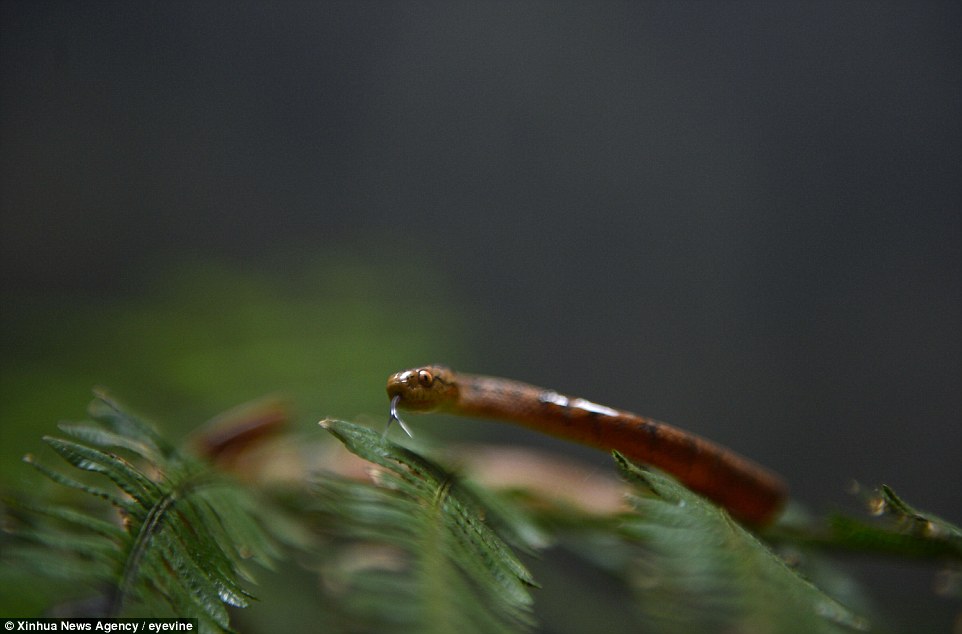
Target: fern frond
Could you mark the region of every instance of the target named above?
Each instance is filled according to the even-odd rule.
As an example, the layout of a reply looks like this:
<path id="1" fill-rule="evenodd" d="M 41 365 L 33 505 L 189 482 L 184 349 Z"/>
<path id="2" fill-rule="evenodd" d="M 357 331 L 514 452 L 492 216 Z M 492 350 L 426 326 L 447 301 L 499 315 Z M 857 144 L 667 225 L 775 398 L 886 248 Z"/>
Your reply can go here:
<path id="1" fill-rule="evenodd" d="M 81 482 L 48 467 L 42 463 L 36 461 L 36 457 L 31 454 L 28 454 L 23 457 L 23 461 L 33 467 L 49 479 L 63 486 L 83 492 L 106 501 L 118 509 L 131 510 L 127 500 L 108 490 Z"/>
<path id="2" fill-rule="evenodd" d="M 881 488 L 881 498 L 883 505 L 883 511 L 895 517 L 901 526 L 902 532 L 919 538 L 930 544 L 941 544 L 957 559 L 962 559 L 962 528 L 930 513 L 920 511 L 903 500 L 888 486 L 883 484 Z"/>
<path id="3" fill-rule="evenodd" d="M 125 534 L 122 528 L 113 523 L 70 508 L 45 505 L 33 504 L 21 500 L 11 503 L 11 510 L 20 511 L 20 518 L 24 517 L 23 513 L 29 513 L 37 515 L 43 515 L 58 520 L 64 524 L 83 531 L 96 534 L 118 542 L 122 541 Z"/>
<path id="4" fill-rule="evenodd" d="M 95 424 L 63 424 L 59 427 L 74 440 L 44 436 L 44 441 L 69 464 L 81 470 L 110 479 L 116 490 L 102 488 L 73 478 L 37 462 L 31 455 L 24 459 L 54 481 L 109 502 L 122 515 L 122 524 L 69 507 L 23 502 L 12 505 L 26 528 L 20 531 L 21 549 L 14 557 L 55 576 L 109 587 L 107 615 L 120 615 L 133 611 L 160 616 L 169 614 L 197 618 L 203 631 L 213 632 L 229 630 L 228 606 L 247 606 L 252 596 L 240 583 L 252 579 L 243 562 L 249 559 L 268 566 L 281 552 L 264 527 L 263 512 L 249 493 L 226 477 L 173 448 L 150 425 L 130 415 L 101 393 L 89 409 Z M 129 460 L 114 451 L 126 452 Z"/>
<path id="5" fill-rule="evenodd" d="M 718 508 L 664 475 L 640 468 L 616 453 L 615 458 L 624 475 L 640 492 L 630 498 L 635 512 L 626 519 L 622 532 L 641 546 L 641 556 L 633 571 L 643 615 L 660 632 L 719 631 L 833 633 L 868 630 L 867 622 L 800 576 L 758 539 Z"/>
<path id="6" fill-rule="evenodd" d="M 942 561 L 957 567 L 962 560 L 962 528 L 930 513 L 918 510 L 903 500 L 888 486 L 882 485 L 875 495 L 863 496 L 865 504 L 872 510 L 873 518 L 854 517 L 838 513 L 828 516 L 825 522 L 814 522 L 810 520 L 784 522 L 766 532 L 766 536 L 775 541 L 810 549 L 880 555 L 910 559 Z"/>
<path id="7" fill-rule="evenodd" d="M 532 576 L 486 520 L 500 511 L 479 505 L 479 499 L 464 482 L 435 462 L 385 439 L 371 430 L 347 422 L 327 420 L 321 424 L 352 452 L 380 467 L 373 485 L 329 475 L 316 481 L 315 491 L 329 531 L 356 546 L 353 551 L 378 554 L 368 565 L 345 566 L 345 561 L 334 561 L 327 574 L 343 580 L 343 604 L 370 629 L 380 631 L 389 626 L 419 632 L 512 632 L 532 624 L 530 587 L 535 584 Z M 512 535 L 518 539 L 529 532 L 517 529 Z"/>
<path id="8" fill-rule="evenodd" d="M 147 444 L 167 459 L 177 459 L 179 451 L 170 443 L 151 425 L 130 413 L 122 407 L 101 388 L 94 390 L 95 399 L 88 408 L 88 415 L 94 420 L 102 424 L 109 429 L 124 437 L 139 439 L 139 441 Z"/>
<path id="9" fill-rule="evenodd" d="M 126 449 L 149 463 L 159 463 L 165 460 L 153 443 L 95 426 L 82 424 L 62 423 L 58 425 L 60 430 L 72 437 L 86 444 L 101 447 Z"/>
<path id="10" fill-rule="evenodd" d="M 160 496 L 160 488 L 125 460 L 116 455 L 107 453 L 81 444 L 45 435 L 42 439 L 67 461 L 79 469 L 105 475 L 119 488 L 141 506 L 149 508 L 149 500 Z"/>

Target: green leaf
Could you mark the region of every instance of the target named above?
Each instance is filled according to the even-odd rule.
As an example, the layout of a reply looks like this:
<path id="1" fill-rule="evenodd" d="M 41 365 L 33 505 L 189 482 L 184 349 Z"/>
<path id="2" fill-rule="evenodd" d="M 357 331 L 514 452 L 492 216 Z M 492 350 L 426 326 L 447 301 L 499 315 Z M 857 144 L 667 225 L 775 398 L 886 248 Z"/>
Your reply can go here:
<path id="1" fill-rule="evenodd" d="M 918 510 L 897 496 L 890 487 L 883 485 L 877 496 L 866 500 L 876 518 L 857 518 L 839 514 L 830 515 L 825 524 L 809 520 L 784 522 L 766 532 L 766 536 L 778 542 L 829 551 L 872 554 L 923 560 L 939 560 L 958 565 L 962 560 L 962 529 L 939 517 Z"/>
<path id="2" fill-rule="evenodd" d="M 37 461 L 31 453 L 23 457 L 23 461 L 29 464 L 54 482 L 99 498 L 111 503 L 114 507 L 135 513 L 134 506 L 126 500 L 107 490 L 82 483 L 76 480 L 58 472 Z"/>
<path id="3" fill-rule="evenodd" d="M 372 484 L 348 481 L 334 476 L 323 477 L 314 484 L 321 510 L 332 531 L 355 544 L 368 544 L 367 549 L 384 554 L 382 560 L 350 570 L 349 562 L 334 560 L 332 564 L 350 589 L 348 601 L 341 601 L 356 618 L 362 618 L 377 631 L 389 627 L 418 632 L 487 632 L 514 631 L 532 624 L 530 587 L 534 579 L 504 541 L 483 518 L 493 510 L 478 505 L 478 499 L 458 477 L 431 460 L 389 441 L 367 428 L 342 421 L 327 420 L 320 424 L 345 444 L 349 450 L 383 468 Z M 409 582 L 397 583 L 402 575 Z"/>
<path id="4" fill-rule="evenodd" d="M 99 388 L 94 391 L 95 398 L 88 407 L 88 413 L 93 419 L 103 423 L 111 430 L 124 437 L 135 439 L 150 446 L 157 452 L 166 457 L 175 457 L 177 453 L 176 449 L 161 436 L 154 427 L 128 412 L 109 396 L 104 388 Z"/>
<path id="5" fill-rule="evenodd" d="M 868 623 L 796 573 L 755 536 L 729 517 L 726 512 L 685 488 L 672 479 L 657 472 L 643 469 L 616 453 L 615 458 L 626 479 L 641 492 L 631 497 L 635 513 L 627 517 L 622 530 L 626 536 L 641 546 L 640 562 L 632 569 L 644 618 L 657 632 L 699 632 L 703 631 L 831 633 L 868 630 Z"/>
<path id="6" fill-rule="evenodd" d="M 8 509 L 45 516 L 59 520 L 63 523 L 81 530 L 102 536 L 117 542 L 123 541 L 126 535 L 122 529 L 115 524 L 73 509 L 59 506 L 34 504 L 20 500 L 7 500 Z"/>
<path id="7" fill-rule="evenodd" d="M 117 486 L 140 504 L 148 507 L 151 500 L 159 496 L 159 490 L 156 485 L 129 463 L 118 456 L 76 443 L 53 437 L 46 436 L 42 439 L 65 459 L 79 469 L 102 474 L 111 479 Z"/>
<path id="8" fill-rule="evenodd" d="M 102 426 L 65 424 L 60 427 L 76 440 L 48 437 L 43 438 L 59 456 L 78 469 L 107 477 L 117 489 L 97 488 L 46 467 L 29 455 L 25 460 L 56 482 L 109 502 L 121 512 L 122 523 L 105 512 L 101 518 L 93 508 L 83 511 L 66 506 L 35 502 L 11 504 L 22 524 L 13 554 L 5 553 L 5 558 L 30 565 L 44 574 L 99 586 L 107 582 L 111 588 L 104 602 L 110 615 L 130 613 L 164 616 L 173 614 L 199 619 L 200 631 L 217 632 L 230 630 L 228 606 L 247 607 L 252 596 L 240 583 L 251 576 L 242 565 L 248 559 L 268 564 L 281 553 L 257 516 L 267 511 L 247 491 L 210 468 L 173 449 L 152 427 L 127 414 L 103 395 L 91 406 L 91 414 Z M 120 456 L 89 445 L 132 451 L 137 467 Z"/>
<path id="9" fill-rule="evenodd" d="M 163 459 L 157 449 L 152 442 L 147 442 L 98 427 L 84 424 L 61 423 L 58 427 L 70 436 L 88 444 L 108 448 L 112 447 L 126 449 L 136 454 L 150 463 L 159 463 Z"/>
<path id="10" fill-rule="evenodd" d="M 869 553 L 920 559 L 938 559 L 962 561 L 962 550 L 959 545 L 947 540 L 906 532 L 902 528 L 875 524 L 862 519 L 857 519 L 842 515 L 833 515 L 828 518 L 828 530 L 802 531 L 786 531 L 784 535 L 774 534 L 785 541 L 828 550 Z"/>
<path id="11" fill-rule="evenodd" d="M 881 497 L 884 511 L 897 518 L 900 522 L 903 532 L 922 539 L 930 543 L 943 544 L 953 551 L 956 558 L 962 558 L 962 528 L 932 514 L 918 510 L 897 496 L 889 486 L 882 484 L 881 489 Z"/>

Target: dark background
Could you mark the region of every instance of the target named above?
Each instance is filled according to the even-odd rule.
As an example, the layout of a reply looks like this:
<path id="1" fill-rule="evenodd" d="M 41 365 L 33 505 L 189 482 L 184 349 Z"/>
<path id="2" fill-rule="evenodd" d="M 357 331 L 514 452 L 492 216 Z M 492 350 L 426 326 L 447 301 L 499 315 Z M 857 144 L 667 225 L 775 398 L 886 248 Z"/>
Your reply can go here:
<path id="1" fill-rule="evenodd" d="M 213 262 L 240 278 L 264 276 L 329 306 L 369 302 L 377 319 L 354 340 L 359 357 L 317 350 L 317 362 L 349 376 L 369 395 L 339 410 L 306 411 L 303 416 L 383 414 L 382 383 L 388 372 L 429 361 L 447 361 L 464 369 L 516 377 L 679 424 L 736 448 L 785 474 L 797 499 L 818 512 L 859 506 L 845 490 L 851 479 L 872 486 L 884 481 L 919 506 L 962 521 L 962 338 L 962 115 L 962 5 L 957 2 L 570 3 L 16 2 L 0 1 L 0 272 L 4 318 L 3 382 L 32 363 L 31 388 L 48 402 L 59 393 L 42 369 L 82 357 L 68 343 L 84 337 L 69 302 L 107 301 L 104 312 L 155 296 L 173 262 L 207 271 Z M 344 282 L 326 293 L 300 282 L 303 268 L 325 270 L 333 262 L 353 262 Z M 17 419 L 37 437 L 69 410 Z M 39 328 L 30 307 L 58 305 Z M 8 415 L 25 387 L 3 389 Z M 143 357 L 135 362 L 142 377 L 161 374 Z M 99 361 L 86 366 L 93 384 L 105 376 Z M 250 397 L 279 386 L 248 382 Z M 514 442 L 535 442 L 530 433 L 507 431 Z M 603 466 L 605 456 L 573 450 Z"/>

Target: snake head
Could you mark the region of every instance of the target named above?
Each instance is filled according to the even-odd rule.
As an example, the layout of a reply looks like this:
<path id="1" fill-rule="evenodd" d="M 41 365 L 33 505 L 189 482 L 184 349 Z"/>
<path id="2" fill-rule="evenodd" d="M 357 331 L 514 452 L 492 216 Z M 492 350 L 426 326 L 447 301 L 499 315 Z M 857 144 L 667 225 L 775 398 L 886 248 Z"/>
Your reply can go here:
<path id="1" fill-rule="evenodd" d="M 397 405 L 409 410 L 425 412 L 435 410 L 455 401 L 458 395 L 457 385 L 454 380 L 454 373 L 445 366 L 435 365 L 429 365 L 396 373 L 390 376 L 387 383 L 387 392 L 392 401 L 396 400 Z"/>

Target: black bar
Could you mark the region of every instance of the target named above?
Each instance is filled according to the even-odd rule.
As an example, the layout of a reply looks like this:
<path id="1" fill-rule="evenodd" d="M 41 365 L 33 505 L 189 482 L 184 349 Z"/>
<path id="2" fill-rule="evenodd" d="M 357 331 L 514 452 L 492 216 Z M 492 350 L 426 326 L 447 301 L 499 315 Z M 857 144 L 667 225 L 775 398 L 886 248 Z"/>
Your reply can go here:
<path id="1" fill-rule="evenodd" d="M 0 634 L 11 632 L 89 632 L 96 634 L 132 633 L 137 634 L 158 634 L 178 632 L 198 632 L 198 619 L 176 618 L 22 618 L 0 617 Z"/>

